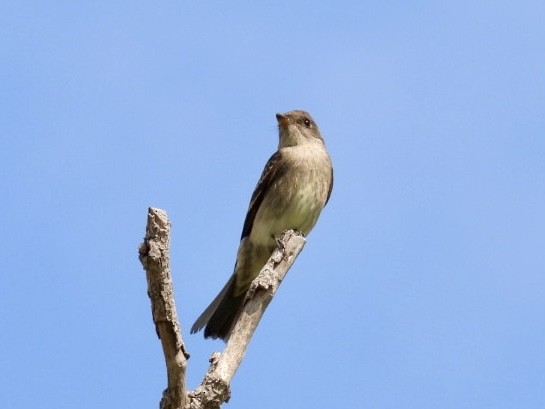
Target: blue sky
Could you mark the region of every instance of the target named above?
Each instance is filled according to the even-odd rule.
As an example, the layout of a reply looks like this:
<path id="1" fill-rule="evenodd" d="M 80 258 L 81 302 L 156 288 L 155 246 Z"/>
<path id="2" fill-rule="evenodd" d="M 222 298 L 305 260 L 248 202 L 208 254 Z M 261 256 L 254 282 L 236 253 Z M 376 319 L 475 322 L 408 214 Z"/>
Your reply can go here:
<path id="1" fill-rule="evenodd" d="M 541 408 L 545 406 L 545 4 L 537 1 L 297 2 L 277 1 L 273 4 L 169 1 L 159 2 L 4 1 L 0 3 L 0 188 L 4 196 L 0 203 L 3 263 L 0 278 L 0 408 L 37 408 L 156 407 L 166 383 L 162 353 L 152 323 L 144 273 L 136 257 L 149 205 L 166 209 L 173 223 L 172 264 L 179 315 L 190 354 L 188 381 L 191 389 L 201 381 L 210 354 L 223 346 L 187 331 L 230 275 L 249 198 L 264 164 L 277 145 L 276 112 L 307 109 L 319 124 L 335 164 L 335 185 L 332 196 L 304 250 L 265 315 L 233 384 L 230 408 L 491 408 Z"/>

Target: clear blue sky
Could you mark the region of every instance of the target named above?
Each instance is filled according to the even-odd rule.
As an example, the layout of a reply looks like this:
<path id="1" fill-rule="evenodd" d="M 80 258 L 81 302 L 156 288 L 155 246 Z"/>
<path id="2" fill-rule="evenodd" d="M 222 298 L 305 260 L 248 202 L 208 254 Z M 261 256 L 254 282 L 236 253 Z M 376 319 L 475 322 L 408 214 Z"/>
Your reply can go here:
<path id="1" fill-rule="evenodd" d="M 476 408 L 544 408 L 545 404 L 545 5 L 544 1 L 400 1 L 232 3 L 112 1 L 4 1 L 0 3 L 0 230 L 3 236 L 0 287 L 0 408 L 156 408 L 166 382 L 162 352 L 153 327 L 144 273 L 136 256 L 143 235 L 148 205 L 167 209 L 173 223 L 172 262 L 178 308 L 190 357 L 188 379 L 191 389 L 202 380 L 209 355 L 223 344 L 187 334 L 189 327 L 231 274 L 248 201 L 263 166 L 277 144 L 275 112 L 308 109 L 319 124 L 335 164 L 335 185 L 332 197 L 303 252 L 266 313 L 233 384 L 230 408 Z"/>

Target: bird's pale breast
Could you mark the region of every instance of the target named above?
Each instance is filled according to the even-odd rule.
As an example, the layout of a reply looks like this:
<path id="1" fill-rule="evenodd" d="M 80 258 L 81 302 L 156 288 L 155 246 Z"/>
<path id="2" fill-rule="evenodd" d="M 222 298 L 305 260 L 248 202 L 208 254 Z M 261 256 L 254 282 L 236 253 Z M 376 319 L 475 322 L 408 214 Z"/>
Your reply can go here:
<path id="1" fill-rule="evenodd" d="M 256 245 L 267 246 L 275 246 L 275 238 L 279 237 L 283 231 L 290 229 L 296 229 L 307 235 L 314 226 L 326 202 L 329 185 L 331 181 L 331 171 L 329 158 L 323 147 L 299 147 L 289 152 L 293 161 L 288 171 L 271 186 L 257 214 L 250 237 L 251 241 Z"/>

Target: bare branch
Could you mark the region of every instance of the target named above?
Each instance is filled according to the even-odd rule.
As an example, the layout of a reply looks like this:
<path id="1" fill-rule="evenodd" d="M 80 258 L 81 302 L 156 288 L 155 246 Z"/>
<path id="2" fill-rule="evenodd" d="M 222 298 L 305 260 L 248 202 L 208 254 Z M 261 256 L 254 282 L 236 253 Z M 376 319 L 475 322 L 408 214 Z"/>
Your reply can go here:
<path id="1" fill-rule="evenodd" d="M 224 402 L 228 401 L 230 396 L 229 385 L 234 374 L 240 365 L 252 336 L 264 312 L 285 276 L 306 242 L 302 235 L 291 230 L 284 233 L 279 243 L 279 248 L 275 250 L 257 278 L 253 281 L 246 298 L 245 305 L 241 314 L 233 329 L 223 353 L 214 353 L 210 360 L 211 364 L 202 384 L 188 394 L 189 400 L 189 407 L 193 409 L 217 409 Z"/>
<path id="2" fill-rule="evenodd" d="M 230 398 L 230 383 L 243 358 L 252 336 L 264 312 L 288 271 L 305 244 L 305 240 L 303 236 L 293 231 L 285 231 L 279 242 L 279 248 L 275 250 L 257 278 L 253 281 L 247 294 L 244 307 L 231 333 L 223 353 L 214 353 L 210 360 L 210 366 L 201 384 L 194 391 L 186 392 L 185 381 L 188 354 L 185 349 L 175 307 L 173 286 L 170 274 L 170 225 L 166 212 L 160 209 L 149 208 L 145 239 L 139 250 L 139 258 L 146 272 L 148 291 L 152 307 L 152 314 L 157 334 L 161 340 L 167 369 L 168 385 L 163 394 L 160 405 L 160 409 L 217 409 Z"/>
<path id="3" fill-rule="evenodd" d="M 176 311 L 173 287 L 170 271 L 170 259 L 169 255 L 170 241 L 170 225 L 166 212 L 160 209 L 149 208 L 147 221 L 146 234 L 144 241 L 139 249 L 139 258 L 146 272 L 148 287 L 148 295 L 151 301 L 152 314 L 157 334 L 161 341 L 167 368 L 168 387 L 163 393 L 160 405 L 160 409 L 180 409 L 185 407 L 186 403 L 185 374 L 189 355 L 185 350 Z"/>

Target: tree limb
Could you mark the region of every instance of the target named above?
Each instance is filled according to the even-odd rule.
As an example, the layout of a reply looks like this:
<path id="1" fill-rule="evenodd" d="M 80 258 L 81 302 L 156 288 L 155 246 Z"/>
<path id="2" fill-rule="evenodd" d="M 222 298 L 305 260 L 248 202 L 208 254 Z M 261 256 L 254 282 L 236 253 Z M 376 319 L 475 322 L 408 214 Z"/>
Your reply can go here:
<path id="1" fill-rule="evenodd" d="M 283 233 L 278 246 L 248 290 L 243 309 L 229 337 L 225 349 L 222 353 L 215 352 L 210 359 L 210 366 L 201 384 L 193 391 L 185 392 L 185 376 L 188 357 L 182 338 L 174 301 L 174 294 L 169 264 L 170 224 L 165 211 L 149 207 L 145 241 L 139 248 L 141 262 L 145 269 L 148 283 L 148 292 L 152 305 L 152 313 L 157 333 L 162 343 L 167 368 L 168 386 L 163 393 L 160 409 L 217 409 L 230 398 L 230 383 L 243 358 L 252 336 L 264 312 L 285 276 L 304 246 L 306 240 L 301 234 L 291 230 Z"/>
<path id="2" fill-rule="evenodd" d="M 189 392 L 190 409 L 216 409 L 224 402 L 228 401 L 230 396 L 229 387 L 231 380 L 242 360 L 252 336 L 264 312 L 293 263 L 303 248 L 306 241 L 304 237 L 299 233 L 290 230 L 284 232 L 279 242 L 279 247 L 274 252 L 251 285 L 245 301 L 245 305 L 239 318 L 234 326 L 223 353 L 214 353 L 210 359 L 211 364 L 201 384 L 193 391 Z"/>
<path id="3" fill-rule="evenodd" d="M 151 301 L 152 313 L 157 335 L 161 339 L 167 370 L 168 387 L 163 393 L 160 405 L 160 409 L 177 409 L 184 408 L 186 403 L 185 374 L 189 355 L 186 351 L 182 338 L 175 305 L 173 285 L 170 273 L 170 259 L 169 255 L 170 241 L 170 224 L 166 212 L 160 209 L 149 208 L 145 238 L 139 250 L 139 258 L 146 272 L 148 287 L 148 295 Z"/>

